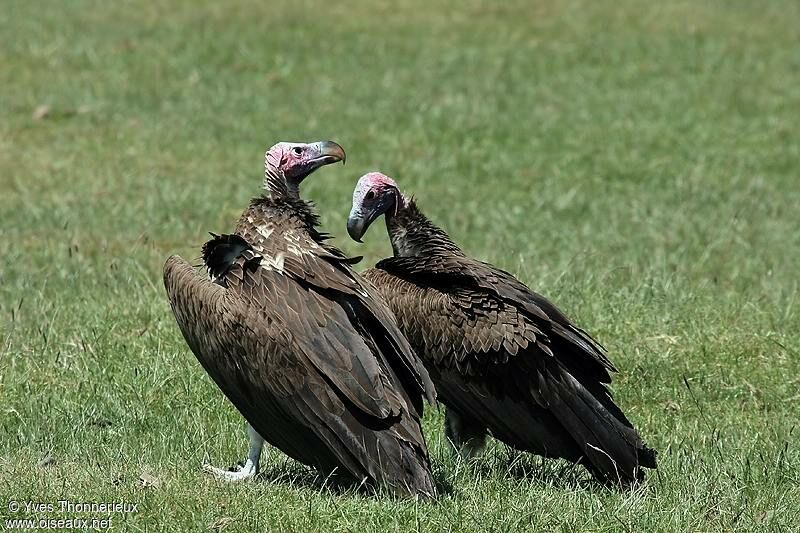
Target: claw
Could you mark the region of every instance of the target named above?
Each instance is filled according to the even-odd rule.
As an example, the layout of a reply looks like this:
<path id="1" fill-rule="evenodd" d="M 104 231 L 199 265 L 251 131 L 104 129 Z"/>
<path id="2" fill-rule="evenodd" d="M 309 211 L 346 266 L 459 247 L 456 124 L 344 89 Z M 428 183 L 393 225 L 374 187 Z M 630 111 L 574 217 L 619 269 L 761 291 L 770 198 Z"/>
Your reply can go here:
<path id="1" fill-rule="evenodd" d="M 238 465 L 230 469 L 224 469 L 215 467 L 207 463 L 202 464 L 203 470 L 217 478 L 229 482 L 239 482 L 253 479 L 257 474 L 257 468 L 254 463 L 249 460 L 247 460 L 244 466 Z"/>

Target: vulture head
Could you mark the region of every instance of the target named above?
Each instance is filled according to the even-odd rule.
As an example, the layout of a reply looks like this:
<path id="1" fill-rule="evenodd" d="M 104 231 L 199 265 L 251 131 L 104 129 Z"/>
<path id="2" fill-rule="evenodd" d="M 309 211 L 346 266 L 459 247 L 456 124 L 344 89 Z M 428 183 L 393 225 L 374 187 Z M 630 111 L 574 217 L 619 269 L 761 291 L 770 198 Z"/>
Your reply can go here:
<path id="1" fill-rule="evenodd" d="M 332 141 L 321 141 L 310 143 L 302 143 L 280 142 L 271 147 L 265 154 L 265 170 L 266 174 L 265 187 L 274 193 L 287 192 L 297 196 L 300 183 L 308 176 L 322 166 L 340 161 L 344 162 L 346 158 L 344 150 L 340 145 Z"/>
<path id="2" fill-rule="evenodd" d="M 360 177 L 353 194 L 352 206 L 347 225 L 347 232 L 353 240 L 360 242 L 372 222 L 383 214 L 396 214 L 399 204 L 404 200 L 394 180 L 379 172 L 372 172 Z"/>

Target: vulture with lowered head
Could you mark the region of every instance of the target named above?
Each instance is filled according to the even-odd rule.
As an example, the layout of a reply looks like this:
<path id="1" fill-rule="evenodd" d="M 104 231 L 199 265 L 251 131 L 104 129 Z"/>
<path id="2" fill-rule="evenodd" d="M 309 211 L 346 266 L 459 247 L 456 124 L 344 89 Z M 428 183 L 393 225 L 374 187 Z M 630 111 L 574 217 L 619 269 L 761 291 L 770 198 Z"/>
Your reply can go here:
<path id="1" fill-rule="evenodd" d="M 201 275 L 177 255 L 169 258 L 164 267 L 164 282 L 173 313 L 188 345 L 214 381 L 249 423 L 250 447 L 246 464 L 234 471 L 209 468 L 214 474 L 229 480 L 247 479 L 257 473 L 264 440 L 323 474 L 344 473 L 359 481 L 385 486 L 397 494 L 431 496 L 436 493 L 420 422 L 424 397 L 435 402 L 435 392 L 429 375 L 398 328 L 394 317 L 370 284 L 366 283 L 351 269 L 352 260 L 326 242 L 326 235 L 317 230 L 318 219 L 311 205 L 299 198 L 299 184 L 319 167 L 345 159 L 344 149 L 332 141 L 311 143 L 278 143 L 266 152 L 265 196 L 254 198 L 241 216 L 233 234 L 215 236 L 203 246 L 202 257 L 209 276 Z"/>
<path id="2" fill-rule="evenodd" d="M 556 306 L 505 271 L 467 256 L 446 234 L 423 215 L 412 198 L 405 197 L 392 179 L 376 171 L 361 177 L 355 189 L 347 229 L 351 237 L 359 242 L 371 223 L 383 214 L 394 254 L 362 274 L 376 286 L 396 316 L 401 328 L 427 367 L 442 402 L 446 405 L 445 432 L 454 447 L 471 456 L 483 449 L 487 432 L 516 449 L 584 464 L 597 480 L 624 486 L 644 478 L 643 467 L 656 468 L 656 453 L 647 447 L 622 411 L 614 402 L 607 386 L 615 369 L 601 346 L 584 331 L 573 324 Z"/>

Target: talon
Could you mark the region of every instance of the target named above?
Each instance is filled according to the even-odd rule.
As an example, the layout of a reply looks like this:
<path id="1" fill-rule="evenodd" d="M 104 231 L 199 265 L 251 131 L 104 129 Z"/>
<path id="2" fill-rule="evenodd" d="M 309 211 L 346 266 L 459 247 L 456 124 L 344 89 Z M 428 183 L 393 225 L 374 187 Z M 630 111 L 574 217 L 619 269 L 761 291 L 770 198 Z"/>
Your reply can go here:
<path id="1" fill-rule="evenodd" d="M 236 482 L 248 480 L 253 478 L 257 475 L 257 470 L 253 464 L 249 461 L 243 466 L 239 465 L 226 469 L 218 468 L 206 463 L 202 465 L 203 470 L 208 473 L 219 479 L 230 482 Z"/>

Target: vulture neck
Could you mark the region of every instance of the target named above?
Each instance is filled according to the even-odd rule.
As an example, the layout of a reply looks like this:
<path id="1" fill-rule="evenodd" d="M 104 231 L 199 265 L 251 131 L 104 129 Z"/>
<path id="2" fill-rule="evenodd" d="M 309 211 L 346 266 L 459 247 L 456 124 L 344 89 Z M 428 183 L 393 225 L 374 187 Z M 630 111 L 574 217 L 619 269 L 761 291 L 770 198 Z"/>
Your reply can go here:
<path id="1" fill-rule="evenodd" d="M 287 180 L 283 172 L 271 165 L 267 165 L 265 169 L 265 178 L 264 187 L 271 198 L 287 198 L 299 199 L 299 183 L 292 180 Z"/>
<path id="2" fill-rule="evenodd" d="M 464 255 L 463 251 L 452 241 L 445 231 L 434 224 L 419 210 L 414 199 L 399 195 L 395 213 L 386 213 L 386 224 L 395 257 L 431 256 L 440 255 Z"/>
<path id="3" fill-rule="evenodd" d="M 322 242 L 327 239 L 327 235 L 318 231 L 319 219 L 313 204 L 300 198 L 299 191 L 299 182 L 287 180 L 282 172 L 271 165 L 267 165 L 265 172 L 264 195 L 252 199 L 249 208 L 241 217 L 240 224 L 257 227 L 271 227 L 277 222 L 274 216 L 276 212 L 287 214 L 291 217 L 283 220 L 295 221 L 299 227 L 308 232 L 315 241 Z"/>

